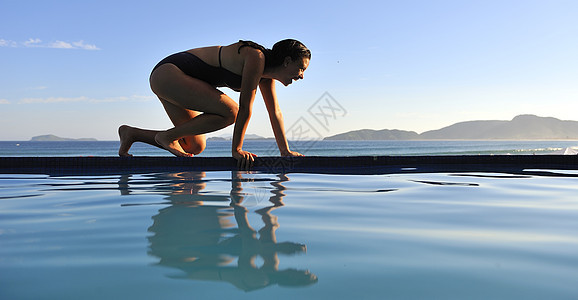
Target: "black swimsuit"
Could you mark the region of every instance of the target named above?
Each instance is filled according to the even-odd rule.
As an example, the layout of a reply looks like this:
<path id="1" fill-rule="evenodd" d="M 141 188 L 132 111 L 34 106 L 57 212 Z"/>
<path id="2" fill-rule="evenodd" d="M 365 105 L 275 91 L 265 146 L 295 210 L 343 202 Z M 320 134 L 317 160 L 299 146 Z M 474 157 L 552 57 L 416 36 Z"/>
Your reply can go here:
<path id="1" fill-rule="evenodd" d="M 192 77 L 205 81 L 215 87 L 228 87 L 236 91 L 240 91 L 242 78 L 241 76 L 223 68 L 221 62 L 221 52 L 222 46 L 219 49 L 219 67 L 211 66 L 190 52 L 182 52 L 170 55 L 162 60 L 153 68 L 153 72 L 160 66 L 167 63 L 173 64 L 186 74 Z"/>

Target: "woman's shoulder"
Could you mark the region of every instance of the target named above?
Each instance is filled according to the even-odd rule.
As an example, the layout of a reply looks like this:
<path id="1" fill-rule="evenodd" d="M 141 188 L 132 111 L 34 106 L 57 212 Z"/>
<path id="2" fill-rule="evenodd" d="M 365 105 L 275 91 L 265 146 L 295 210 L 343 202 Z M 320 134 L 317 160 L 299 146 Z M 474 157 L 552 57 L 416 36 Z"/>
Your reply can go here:
<path id="1" fill-rule="evenodd" d="M 268 49 L 259 44 L 252 41 L 244 40 L 238 40 L 240 41 L 234 44 L 232 44 L 239 48 L 236 50 L 240 53 L 243 51 L 256 52 L 260 52 L 264 54 L 268 51 Z"/>
<path id="2" fill-rule="evenodd" d="M 259 49 L 258 47 L 254 47 L 247 44 L 246 41 L 240 41 L 235 43 L 224 46 L 222 50 L 223 56 L 236 57 L 243 60 L 243 61 L 249 57 L 256 58 L 265 59 L 265 55 L 264 50 Z"/>

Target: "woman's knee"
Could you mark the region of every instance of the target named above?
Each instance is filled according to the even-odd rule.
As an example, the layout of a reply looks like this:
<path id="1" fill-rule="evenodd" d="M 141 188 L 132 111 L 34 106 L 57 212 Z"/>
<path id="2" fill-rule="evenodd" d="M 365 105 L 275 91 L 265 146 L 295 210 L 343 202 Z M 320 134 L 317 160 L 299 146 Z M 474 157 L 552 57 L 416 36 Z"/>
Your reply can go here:
<path id="1" fill-rule="evenodd" d="M 238 112 L 238 108 L 239 107 L 235 106 L 233 108 L 232 106 L 230 113 L 225 116 L 225 121 L 227 126 L 234 124 L 236 120 Z"/>
<path id="2" fill-rule="evenodd" d="M 192 154 L 197 155 L 204 151 L 206 147 L 206 140 L 204 136 L 205 135 L 197 135 L 195 136 L 189 136 L 181 139 L 179 142 L 184 151 L 185 151 Z"/>
<path id="3" fill-rule="evenodd" d="M 225 105 L 226 108 L 224 110 L 221 115 L 224 119 L 225 125 L 228 126 L 234 123 L 236 120 L 238 112 L 239 109 L 237 104 L 233 101 L 232 100 L 230 101 L 224 101 Z"/>

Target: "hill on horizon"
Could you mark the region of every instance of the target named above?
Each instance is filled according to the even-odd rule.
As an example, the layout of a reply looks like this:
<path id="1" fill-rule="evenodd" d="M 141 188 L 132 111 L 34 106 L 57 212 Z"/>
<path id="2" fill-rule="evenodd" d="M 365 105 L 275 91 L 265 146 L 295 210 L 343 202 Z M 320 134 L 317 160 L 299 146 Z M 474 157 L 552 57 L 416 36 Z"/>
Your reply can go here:
<path id="1" fill-rule="evenodd" d="M 97 141 L 97 139 L 91 138 L 81 138 L 77 139 L 69 138 L 65 138 L 53 135 L 51 134 L 47 134 L 49 135 L 43 135 L 32 137 L 30 141 Z"/>
<path id="2" fill-rule="evenodd" d="M 509 121 L 495 120 L 485 120 L 460 122 L 440 129 L 427 131 L 420 134 L 413 131 L 395 130 L 373 130 L 367 129 L 357 130 L 331 136 L 324 139 L 326 140 L 445 140 L 476 140 L 493 139 L 512 140 L 561 139 L 578 139 L 578 121 L 571 121 L 561 120 L 551 117 L 541 117 L 534 115 L 518 115 Z"/>

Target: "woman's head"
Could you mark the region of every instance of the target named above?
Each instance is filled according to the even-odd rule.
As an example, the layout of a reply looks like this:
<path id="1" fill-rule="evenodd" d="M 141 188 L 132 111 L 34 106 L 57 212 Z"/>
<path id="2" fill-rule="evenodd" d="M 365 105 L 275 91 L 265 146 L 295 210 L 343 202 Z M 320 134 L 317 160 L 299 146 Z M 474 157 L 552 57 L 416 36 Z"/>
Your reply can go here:
<path id="1" fill-rule="evenodd" d="M 274 44 L 273 48 L 271 49 L 272 59 L 271 66 L 276 67 L 282 65 L 287 57 L 289 57 L 294 60 L 305 58 L 310 59 L 311 57 L 311 53 L 309 49 L 305 45 L 298 41 L 293 39 L 285 39 Z"/>
<path id="2" fill-rule="evenodd" d="M 291 84 L 293 80 L 303 79 L 303 73 L 308 66 L 311 56 L 311 52 L 305 45 L 298 41 L 293 39 L 286 39 L 276 43 L 271 50 L 251 41 L 245 41 L 241 40 L 241 45 L 238 51 L 240 53 L 242 47 L 249 47 L 261 50 L 265 55 L 265 69 L 276 74 L 276 78 L 285 85 Z"/>
<path id="3" fill-rule="evenodd" d="M 311 53 L 309 49 L 299 41 L 291 39 L 286 39 L 276 43 L 271 50 L 271 62 L 267 64 L 276 70 L 278 75 L 278 80 L 286 86 L 290 84 L 295 80 L 303 79 L 303 72 L 307 69 L 311 57 Z"/>

